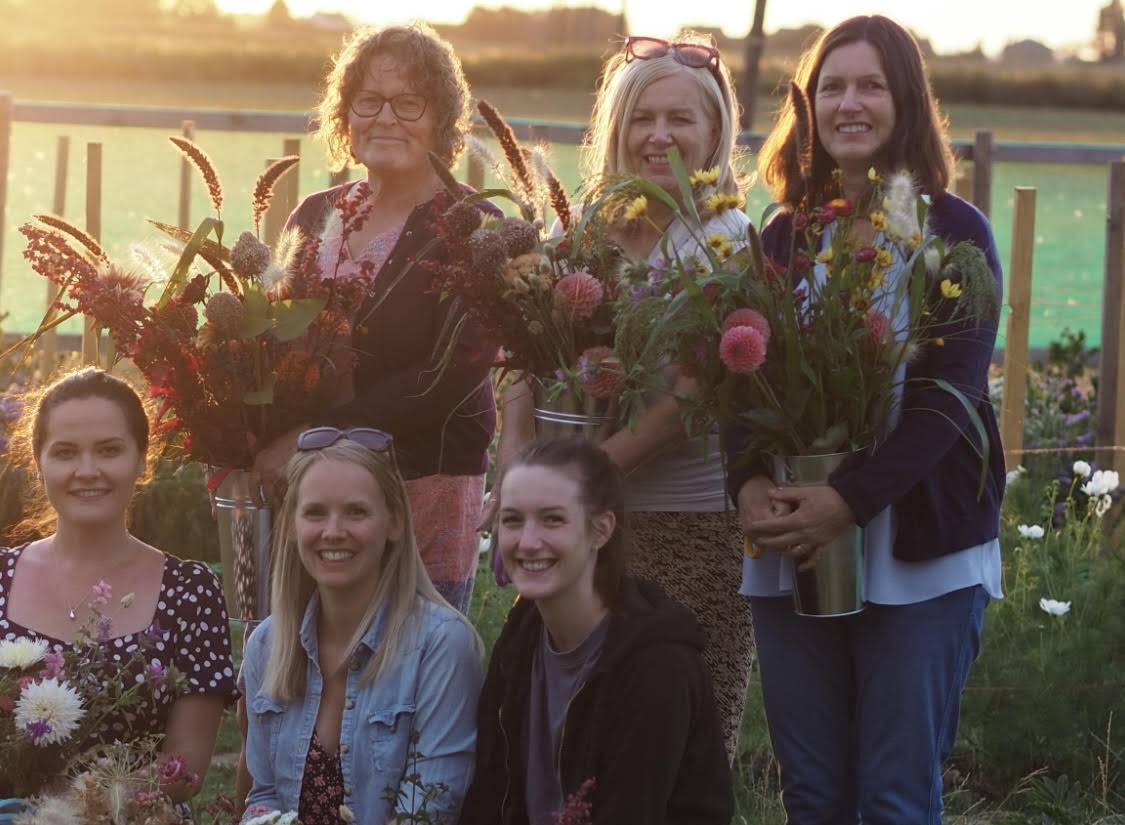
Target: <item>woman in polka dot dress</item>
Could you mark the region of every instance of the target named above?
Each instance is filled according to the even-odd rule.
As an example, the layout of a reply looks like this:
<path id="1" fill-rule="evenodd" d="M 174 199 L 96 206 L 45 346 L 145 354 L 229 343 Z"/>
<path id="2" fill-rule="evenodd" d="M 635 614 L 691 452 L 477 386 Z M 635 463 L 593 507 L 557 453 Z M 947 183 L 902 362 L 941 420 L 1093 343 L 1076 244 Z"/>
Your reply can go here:
<path id="1" fill-rule="evenodd" d="M 0 639 L 46 639 L 56 651 L 72 646 L 80 628 L 95 617 L 95 608 L 106 618 L 98 629 L 108 638 L 111 666 L 127 664 L 138 647 L 145 644 L 149 685 L 138 702 L 106 719 L 95 736 L 102 743 L 163 733 L 162 752 L 183 758 L 188 769 L 203 779 L 209 763 L 224 704 L 236 694 L 228 622 L 220 584 L 203 564 L 182 561 L 138 540 L 127 531 L 126 516 L 136 485 L 146 473 L 149 422 L 141 402 L 131 386 L 99 369 L 89 368 L 70 374 L 46 388 L 29 407 L 11 452 L 40 483 L 30 490 L 19 532 L 47 537 L 0 551 Z M 173 693 L 158 676 L 174 668 L 186 678 L 186 693 Z M 190 796 L 199 788 L 181 783 L 165 789 L 178 802 Z M 113 596 L 106 605 L 104 585 L 108 585 Z"/>

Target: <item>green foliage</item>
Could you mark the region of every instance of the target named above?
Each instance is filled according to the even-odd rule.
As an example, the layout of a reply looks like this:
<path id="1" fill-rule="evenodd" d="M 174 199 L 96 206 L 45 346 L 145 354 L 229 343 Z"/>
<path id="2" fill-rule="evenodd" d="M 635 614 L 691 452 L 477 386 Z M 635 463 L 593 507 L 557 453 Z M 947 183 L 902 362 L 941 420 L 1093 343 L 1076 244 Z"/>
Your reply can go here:
<path id="1" fill-rule="evenodd" d="M 158 463 L 152 479 L 135 497 L 130 514 L 130 528 L 134 535 L 160 549 L 184 559 L 214 562 L 219 561 L 219 547 L 215 521 L 212 515 L 202 466 L 196 463 L 182 463 L 168 459 L 161 459 Z"/>
<path id="2" fill-rule="evenodd" d="M 1125 787 L 1122 777 L 1125 743 L 1121 719 L 1114 717 L 1125 681 L 1125 560 L 1121 525 L 1114 529 L 1116 507 L 1105 512 L 1111 498 L 1086 495 L 1081 488 L 1086 478 L 1072 462 L 1087 455 L 1066 448 L 1089 443 L 1095 422 L 1096 384 L 1086 380 L 1092 353 L 1086 348 L 1084 334 L 1065 331 L 1029 384 L 1026 445 L 1060 450 L 1024 457 L 1025 473 L 1015 475 L 1009 487 L 1002 516 L 1005 598 L 990 606 L 986 619 L 982 654 L 974 668 L 964 700 L 960 740 L 953 760 L 981 794 L 999 798 L 1015 792 L 1012 802 L 1037 825 L 1089 822 L 1125 809 Z M 1057 617 L 1040 607 L 1040 598 L 1071 603 L 1070 611 Z M 1034 538 L 1027 525 L 1043 527 L 1043 537 Z"/>

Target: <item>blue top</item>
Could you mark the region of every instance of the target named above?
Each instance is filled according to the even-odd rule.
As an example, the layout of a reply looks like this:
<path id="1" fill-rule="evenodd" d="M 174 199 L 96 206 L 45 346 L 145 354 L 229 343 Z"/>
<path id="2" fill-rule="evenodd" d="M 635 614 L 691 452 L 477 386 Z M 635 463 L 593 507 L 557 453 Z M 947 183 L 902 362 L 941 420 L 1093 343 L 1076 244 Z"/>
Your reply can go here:
<path id="1" fill-rule="evenodd" d="M 403 777 L 418 772 L 421 786 L 443 784 L 448 788 L 426 803 L 430 815 L 456 822 L 474 767 L 477 702 L 483 676 L 471 628 L 449 607 L 419 599 L 414 615 L 419 623 L 403 636 L 403 650 L 381 677 L 369 686 L 360 684 L 360 673 L 382 640 L 386 611 L 378 611 L 349 666 L 339 749 L 346 804 L 359 823 L 386 823 L 396 814 L 396 807 L 384 799 L 388 789 L 400 793 L 397 810 L 416 813 L 422 802 L 423 790 Z M 245 753 L 254 784 L 247 798 L 247 816 L 254 805 L 280 811 L 297 811 L 305 762 L 316 720 L 323 683 L 319 665 L 317 623 L 319 596 L 313 593 L 301 624 L 301 643 L 308 657 L 305 697 L 281 703 L 262 691 L 273 621 L 268 617 L 249 637 L 242 669 L 249 719 Z"/>
<path id="2" fill-rule="evenodd" d="M 995 414 L 987 391 L 987 378 L 997 331 L 996 319 L 974 320 L 960 317 L 948 322 L 944 346 L 932 345 L 907 366 L 905 397 L 898 425 L 862 465 L 833 477 L 830 482 L 856 515 L 857 523 L 882 536 L 892 552 L 867 555 L 866 568 L 867 599 L 881 603 L 896 604 L 923 600 L 971 584 L 981 584 L 994 596 L 1000 596 L 999 555 L 999 511 L 1005 483 L 1004 461 Z M 1000 294 L 1003 278 L 996 248 L 987 219 L 974 206 L 946 192 L 934 199 L 929 215 L 929 230 L 952 244 L 969 239 L 984 252 Z M 919 378 L 944 378 L 969 398 L 983 424 L 990 454 L 983 494 L 977 495 L 981 468 L 980 446 L 968 414 L 954 396 L 928 383 L 910 381 Z M 743 593 L 765 595 L 783 592 L 790 586 L 776 559 L 767 559 L 744 579 Z M 727 488 L 735 500 L 743 482 L 763 470 L 759 462 L 737 464 L 743 432 L 735 425 L 724 435 L 732 466 Z M 788 255 L 791 213 L 780 212 L 766 227 L 761 238 L 767 255 L 783 263 Z"/>

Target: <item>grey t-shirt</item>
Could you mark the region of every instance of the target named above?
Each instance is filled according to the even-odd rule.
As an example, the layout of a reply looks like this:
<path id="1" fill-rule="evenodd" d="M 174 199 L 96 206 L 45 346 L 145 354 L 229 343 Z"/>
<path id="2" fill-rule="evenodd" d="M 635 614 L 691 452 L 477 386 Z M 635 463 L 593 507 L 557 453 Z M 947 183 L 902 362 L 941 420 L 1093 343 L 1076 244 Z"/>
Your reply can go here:
<path id="1" fill-rule="evenodd" d="M 566 713 L 572 698 L 587 678 L 598 660 L 607 632 L 609 621 L 608 614 L 580 645 L 569 651 L 558 652 L 553 649 L 545 624 L 542 629 L 530 672 L 530 694 L 527 745 L 526 799 L 529 825 L 551 825 L 555 815 L 564 805 L 559 779 L 558 756 Z"/>

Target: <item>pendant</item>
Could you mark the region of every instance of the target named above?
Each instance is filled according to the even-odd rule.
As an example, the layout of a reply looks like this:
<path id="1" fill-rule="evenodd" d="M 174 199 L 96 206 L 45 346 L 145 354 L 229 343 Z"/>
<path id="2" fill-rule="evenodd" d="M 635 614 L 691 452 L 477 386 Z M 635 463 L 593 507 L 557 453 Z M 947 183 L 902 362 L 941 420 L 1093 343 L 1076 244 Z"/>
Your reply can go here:
<path id="1" fill-rule="evenodd" d="M 72 621 L 76 620 L 76 615 L 75 611 L 72 607 L 68 612 L 68 618 Z"/>

